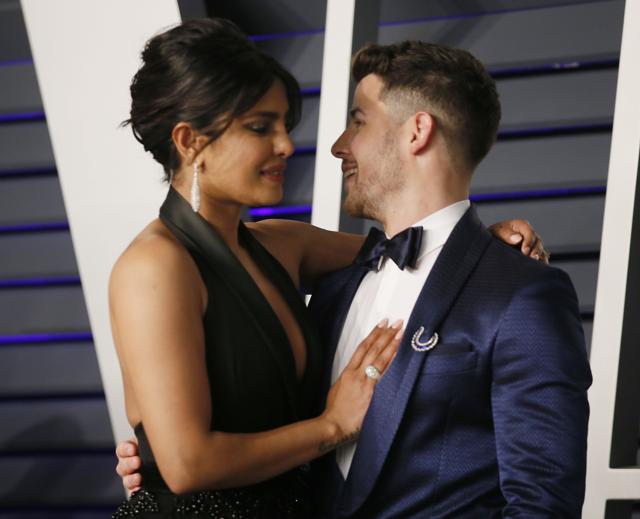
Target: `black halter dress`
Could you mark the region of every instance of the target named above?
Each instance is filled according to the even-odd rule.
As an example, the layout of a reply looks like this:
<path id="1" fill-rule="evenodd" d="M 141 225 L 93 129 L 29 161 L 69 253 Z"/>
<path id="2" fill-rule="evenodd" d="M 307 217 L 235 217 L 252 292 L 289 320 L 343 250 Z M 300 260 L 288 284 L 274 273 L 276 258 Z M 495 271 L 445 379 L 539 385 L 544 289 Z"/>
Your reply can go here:
<path id="1" fill-rule="evenodd" d="M 233 433 L 250 433 L 268 430 L 311 417 L 317 410 L 315 405 L 321 377 L 321 350 L 306 313 L 306 308 L 300 294 L 286 271 L 252 235 L 241 222 L 238 229 L 239 241 L 284 298 L 300 327 L 306 344 L 306 365 L 303 378 L 298 382 L 291 346 L 285 331 L 273 310 L 254 281 L 216 232 L 175 190 L 171 188 L 160 211 L 160 218 L 194 258 L 208 292 L 208 305 L 203 318 L 207 367 L 213 413 L 211 429 Z M 308 467 L 301 467 L 262 483 L 241 488 L 199 492 L 194 494 L 177 496 L 171 492 L 161 477 L 143 427 L 140 423 L 135 429 L 143 465 L 141 471 L 144 486 L 118 509 L 113 518 L 162 518 L 167 517 L 196 518 L 277 519 L 310 517 L 307 477 Z"/>

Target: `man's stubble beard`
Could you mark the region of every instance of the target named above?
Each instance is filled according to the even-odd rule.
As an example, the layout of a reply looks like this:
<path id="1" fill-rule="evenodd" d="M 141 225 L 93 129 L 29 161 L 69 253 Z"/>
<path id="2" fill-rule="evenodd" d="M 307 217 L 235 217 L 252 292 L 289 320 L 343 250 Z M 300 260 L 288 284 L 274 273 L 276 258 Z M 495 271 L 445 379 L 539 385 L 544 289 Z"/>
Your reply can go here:
<path id="1" fill-rule="evenodd" d="M 406 181 L 402 173 L 402 163 L 396 145 L 397 139 L 395 133 L 391 130 L 386 133 L 381 146 L 376 151 L 375 156 L 371 157 L 369 163 L 374 165 L 373 170 L 361 177 L 359 171 L 353 184 L 346 195 L 343 205 L 344 209 L 351 217 L 372 219 L 382 222 L 385 206 L 393 194 L 403 189 Z"/>

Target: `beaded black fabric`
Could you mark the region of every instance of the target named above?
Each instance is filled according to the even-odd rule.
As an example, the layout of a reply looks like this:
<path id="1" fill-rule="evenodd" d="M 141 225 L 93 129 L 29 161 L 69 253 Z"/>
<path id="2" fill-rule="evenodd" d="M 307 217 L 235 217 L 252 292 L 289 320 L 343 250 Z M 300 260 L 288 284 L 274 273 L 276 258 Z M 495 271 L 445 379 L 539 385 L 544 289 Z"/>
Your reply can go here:
<path id="1" fill-rule="evenodd" d="M 160 511 L 158 502 L 153 494 L 143 489 L 141 489 L 131 494 L 130 499 L 121 504 L 120 506 L 112 516 L 112 519 L 122 519 L 136 517 L 141 517 L 141 514 L 146 512 L 157 513 Z"/>
<path id="2" fill-rule="evenodd" d="M 178 517 L 188 518 L 192 516 L 212 518 L 229 518 L 274 519 L 278 518 L 289 519 L 308 518 L 310 511 L 307 499 L 292 492 L 280 494 L 258 496 L 249 490 L 241 489 L 234 489 L 223 492 L 207 491 L 199 492 L 191 496 L 178 498 L 175 514 Z"/>
<path id="3" fill-rule="evenodd" d="M 313 516 L 305 485 L 288 480 L 290 484 L 277 488 L 272 485 L 265 487 L 258 486 L 216 491 L 203 491 L 187 495 L 178 496 L 167 492 L 153 492 L 143 489 L 139 490 L 131 495 L 130 499 L 121 505 L 112 516 L 112 519 L 149 519 L 153 518 L 202 519 L 307 519 Z"/>

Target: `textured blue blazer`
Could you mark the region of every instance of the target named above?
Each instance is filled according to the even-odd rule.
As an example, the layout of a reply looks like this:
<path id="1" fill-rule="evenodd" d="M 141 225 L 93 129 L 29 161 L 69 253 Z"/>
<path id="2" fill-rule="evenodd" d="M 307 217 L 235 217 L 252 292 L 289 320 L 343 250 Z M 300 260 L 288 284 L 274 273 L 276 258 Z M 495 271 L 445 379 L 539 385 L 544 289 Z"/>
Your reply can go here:
<path id="1" fill-rule="evenodd" d="M 347 480 L 343 482 L 332 452 L 314 464 L 317 504 L 325 517 L 376 519 L 391 518 L 478 518 L 509 517 L 580 518 L 584 492 L 588 412 L 587 392 L 591 379 L 575 291 L 566 273 L 533 260 L 491 237 L 471 207 L 453 230 L 421 292 L 406 327 L 406 332 L 395 360 L 378 384 L 368 411 Z M 355 265 L 327 276 L 315 289 L 310 308 L 327 346 L 324 384 L 327 390 L 334 353 L 351 301 L 367 270 Z M 440 341 L 430 352 L 416 352 L 411 345 L 412 335 L 423 326 L 425 339 L 438 332 Z"/>

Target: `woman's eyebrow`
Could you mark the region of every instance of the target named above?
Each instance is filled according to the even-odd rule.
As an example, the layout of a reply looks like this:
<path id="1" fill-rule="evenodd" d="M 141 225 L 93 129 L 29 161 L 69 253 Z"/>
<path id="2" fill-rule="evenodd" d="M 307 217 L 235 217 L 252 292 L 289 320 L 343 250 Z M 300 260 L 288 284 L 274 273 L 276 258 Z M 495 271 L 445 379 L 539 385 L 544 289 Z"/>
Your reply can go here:
<path id="1" fill-rule="evenodd" d="M 259 111 L 257 112 L 248 113 L 246 117 L 263 117 L 272 120 L 276 120 L 282 117 L 282 115 L 277 112 L 271 111 Z"/>

